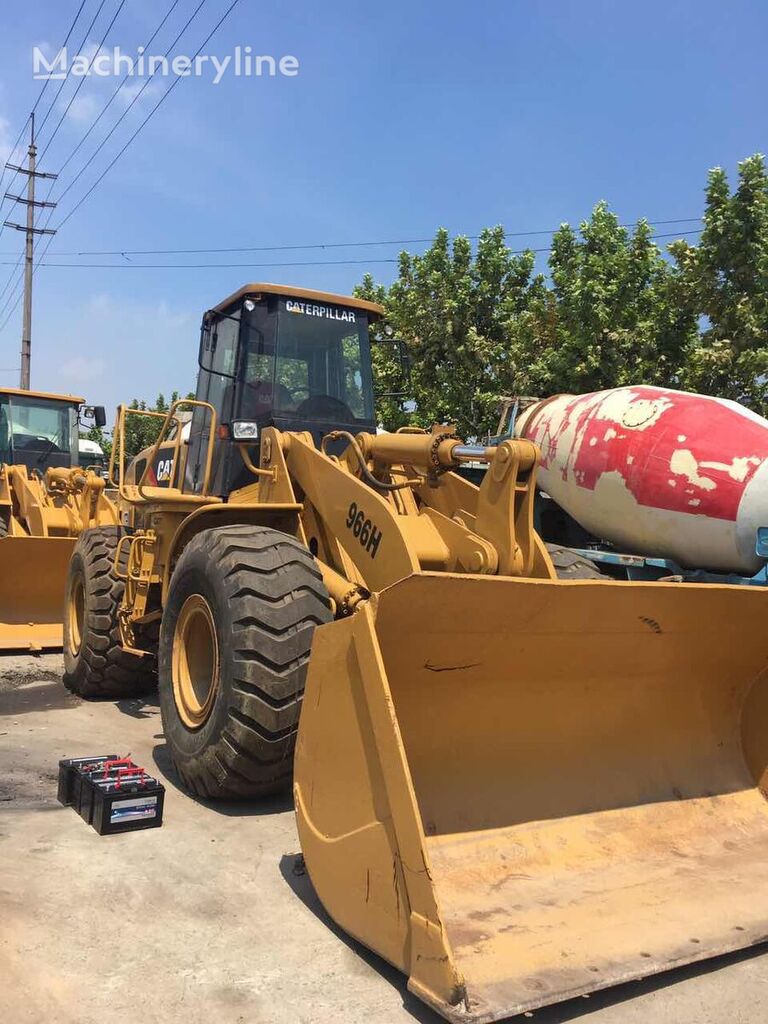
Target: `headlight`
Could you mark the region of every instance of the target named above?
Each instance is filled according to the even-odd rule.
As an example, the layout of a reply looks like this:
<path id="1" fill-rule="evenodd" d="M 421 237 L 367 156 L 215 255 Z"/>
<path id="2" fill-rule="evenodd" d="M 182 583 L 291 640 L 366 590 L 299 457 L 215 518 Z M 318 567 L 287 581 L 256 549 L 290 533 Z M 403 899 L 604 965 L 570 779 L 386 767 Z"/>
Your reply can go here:
<path id="1" fill-rule="evenodd" d="M 259 432 L 258 424 L 251 421 L 234 421 L 231 426 L 233 439 L 237 441 L 254 441 L 258 440 Z"/>

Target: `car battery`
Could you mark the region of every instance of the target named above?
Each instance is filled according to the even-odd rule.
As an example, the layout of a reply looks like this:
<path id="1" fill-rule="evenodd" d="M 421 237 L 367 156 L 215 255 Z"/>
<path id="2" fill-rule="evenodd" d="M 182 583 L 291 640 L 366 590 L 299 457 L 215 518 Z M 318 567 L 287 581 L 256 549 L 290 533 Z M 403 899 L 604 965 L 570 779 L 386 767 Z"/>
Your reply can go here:
<path id="1" fill-rule="evenodd" d="M 91 791 L 91 824 L 98 834 L 105 835 L 161 826 L 164 800 L 164 786 L 141 769 L 123 767 L 113 776 L 104 778 L 97 773 L 84 777 L 84 785 Z"/>
<path id="2" fill-rule="evenodd" d="M 143 770 L 133 762 L 130 757 L 110 759 L 100 763 L 96 762 L 86 764 L 78 768 L 73 781 L 72 792 L 72 806 L 88 824 L 92 823 L 94 791 L 91 782 L 96 779 L 104 781 L 117 778 L 120 772 L 138 774 Z"/>
<path id="3" fill-rule="evenodd" d="M 59 802 L 65 806 L 73 805 L 74 786 L 78 771 L 82 768 L 95 767 L 109 761 L 117 760 L 117 754 L 106 754 L 87 757 L 61 759 L 59 763 L 58 788 L 57 795 Z"/>

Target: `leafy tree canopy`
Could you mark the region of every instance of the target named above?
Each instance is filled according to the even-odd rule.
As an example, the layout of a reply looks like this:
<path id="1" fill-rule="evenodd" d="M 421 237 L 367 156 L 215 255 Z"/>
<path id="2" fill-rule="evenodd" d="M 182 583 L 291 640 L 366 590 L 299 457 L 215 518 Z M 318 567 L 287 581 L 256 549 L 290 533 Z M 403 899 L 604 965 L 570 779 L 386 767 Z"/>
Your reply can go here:
<path id="1" fill-rule="evenodd" d="M 768 177 L 764 157 L 758 154 L 739 165 L 737 188 L 732 192 L 722 168 L 710 172 L 701 237 L 697 246 L 681 240 L 661 251 L 646 220 L 625 229 L 604 201 L 577 230 L 564 223 L 552 239 L 547 276 L 535 273 L 535 253 L 510 251 L 501 226 L 484 230 L 474 250 L 469 240 L 440 229 L 428 250 L 420 255 L 401 252 L 397 279 L 388 289 L 367 275 L 355 293 L 385 306 L 385 324 L 408 345 L 412 370 L 407 395 L 379 398 L 378 413 L 383 426 L 393 429 L 406 423 L 456 422 L 462 435 L 474 438 L 494 429 L 500 397 L 508 394 L 547 395 L 565 391 L 582 392 L 635 383 L 659 384 L 734 398 L 761 412 L 768 408 Z M 386 395 L 398 390 L 399 370 L 392 346 L 374 345 L 374 368 L 378 391 Z"/>

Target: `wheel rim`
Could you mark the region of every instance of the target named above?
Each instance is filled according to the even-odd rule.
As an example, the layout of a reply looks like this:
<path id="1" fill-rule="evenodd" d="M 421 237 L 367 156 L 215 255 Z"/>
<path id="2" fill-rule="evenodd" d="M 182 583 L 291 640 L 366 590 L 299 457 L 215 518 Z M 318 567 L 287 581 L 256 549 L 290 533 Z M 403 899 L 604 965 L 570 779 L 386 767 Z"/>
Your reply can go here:
<path id="1" fill-rule="evenodd" d="M 78 576 L 74 581 L 70 594 L 68 610 L 69 634 L 69 642 L 72 653 L 77 655 L 81 648 L 85 614 L 85 592 L 83 578 Z"/>
<path id="2" fill-rule="evenodd" d="M 176 708 L 183 723 L 188 729 L 199 729 L 210 717 L 219 687 L 219 652 L 214 619 L 210 606 L 202 595 L 196 594 L 187 598 L 180 612 L 174 635 L 172 663 L 173 691 Z"/>

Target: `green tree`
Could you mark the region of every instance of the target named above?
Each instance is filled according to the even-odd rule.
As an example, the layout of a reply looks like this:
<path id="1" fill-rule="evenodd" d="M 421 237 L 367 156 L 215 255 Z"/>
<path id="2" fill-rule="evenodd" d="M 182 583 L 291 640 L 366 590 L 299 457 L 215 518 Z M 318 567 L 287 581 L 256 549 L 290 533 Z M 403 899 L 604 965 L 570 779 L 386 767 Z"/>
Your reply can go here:
<path id="1" fill-rule="evenodd" d="M 691 349 L 683 373 L 684 385 L 690 389 L 737 400 L 763 413 L 768 410 L 768 175 L 762 154 L 755 154 L 738 165 L 738 186 L 732 194 L 725 171 L 718 167 L 709 172 L 703 230 L 698 246 L 680 240 L 669 247 L 677 266 L 679 304 L 703 318 L 701 337 Z"/>
<path id="2" fill-rule="evenodd" d="M 435 421 L 455 421 L 464 437 L 479 436 L 495 426 L 497 401 L 504 394 L 548 395 L 565 391 L 577 393 L 638 383 L 677 387 L 734 399 L 768 415 L 768 174 L 764 157 L 758 153 L 739 164 L 738 185 L 732 194 L 725 172 L 718 167 L 709 174 L 703 232 L 698 246 L 679 240 L 662 253 L 645 219 L 628 231 L 603 201 L 577 230 L 564 223 L 551 240 L 548 279 L 535 273 L 533 253 L 514 254 L 506 247 L 502 227 L 484 230 L 474 254 L 468 239 L 441 231 L 423 256 L 400 253 L 398 279 L 387 289 L 367 275 L 357 293 L 386 307 L 385 326 L 389 326 L 408 343 L 413 370 L 409 395 L 399 399 L 378 399 L 379 420 L 390 430 L 410 421 L 426 426 Z M 374 346 L 373 358 L 377 391 L 392 391 L 400 373 L 391 346 Z"/>
<path id="3" fill-rule="evenodd" d="M 413 405 L 413 394 L 409 388 L 410 382 L 408 369 L 401 364 L 396 347 L 400 340 L 396 325 L 386 316 L 371 327 L 371 352 L 377 421 L 391 431 L 412 422 L 415 413 L 408 407 Z M 354 294 L 358 297 L 387 307 L 387 287 L 376 283 L 370 274 L 366 274 L 361 284 L 355 287 Z"/>
<path id="4" fill-rule="evenodd" d="M 125 427 L 125 448 L 126 460 L 134 457 L 141 451 L 155 443 L 158 437 L 163 421 L 157 417 L 133 416 L 129 414 L 126 418 Z M 149 411 L 166 414 L 171 404 L 180 398 L 179 392 L 174 391 L 171 396 L 170 404 L 166 401 L 165 397 L 161 392 L 157 397 L 155 403 L 151 405 L 143 400 L 134 399 L 127 408 L 131 410 Z M 188 394 L 186 398 L 194 398 L 194 394 Z"/>
<path id="5" fill-rule="evenodd" d="M 570 225 L 563 224 L 553 238 L 549 262 L 551 288 L 543 289 L 529 309 L 508 323 L 510 355 L 515 368 L 513 391 L 542 396 L 565 391 L 585 392 L 634 383 L 647 383 L 674 386 L 680 384 L 680 366 L 696 335 L 696 317 L 692 309 L 679 307 L 674 272 L 654 241 L 648 222 L 641 220 L 632 232 L 625 229 L 603 201 L 576 233 Z"/>
<path id="6" fill-rule="evenodd" d="M 451 242 L 447 230 L 440 229 L 431 247 L 422 255 L 400 254 L 399 277 L 387 291 L 367 277 L 358 293 L 382 303 L 386 310 L 386 322 L 408 345 L 411 362 L 411 393 L 407 399 L 380 402 L 379 414 L 385 426 L 392 429 L 407 420 L 427 427 L 434 422 L 455 422 L 462 436 L 478 437 L 494 426 L 499 399 L 509 388 L 514 374 L 507 341 L 507 323 L 529 307 L 533 297 L 545 291 L 543 277 L 534 274 L 534 253 L 513 254 L 506 245 L 502 227 L 483 230 L 474 254 L 469 240 L 461 235 Z M 388 391 L 400 375 L 391 346 L 373 347 L 378 388 Z"/>

